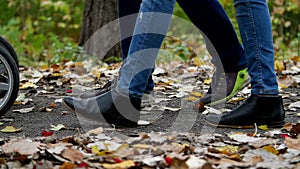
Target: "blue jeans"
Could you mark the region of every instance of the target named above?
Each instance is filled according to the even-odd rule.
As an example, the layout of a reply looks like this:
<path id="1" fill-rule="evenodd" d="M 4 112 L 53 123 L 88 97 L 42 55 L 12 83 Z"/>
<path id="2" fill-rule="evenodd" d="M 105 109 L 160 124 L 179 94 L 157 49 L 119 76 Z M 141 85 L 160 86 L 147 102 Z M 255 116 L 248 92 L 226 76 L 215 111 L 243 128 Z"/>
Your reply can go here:
<path id="1" fill-rule="evenodd" d="M 234 5 L 236 10 L 236 14 L 243 43 L 245 52 L 245 56 L 247 61 L 248 66 L 248 70 L 251 77 L 252 94 L 278 94 L 278 86 L 274 69 L 274 53 L 272 35 L 272 29 L 269 12 L 266 0 L 234 0 Z"/>
<path id="2" fill-rule="evenodd" d="M 225 71 L 226 72 L 235 72 L 246 67 L 246 63 L 242 46 L 239 42 L 233 27 L 223 8 L 217 0 L 176 0 L 194 24 L 202 31 L 212 44 L 217 53 L 207 45 L 209 53 L 214 57 L 219 56 Z M 140 97 L 145 92 L 149 93 L 153 90 L 154 84 L 151 75 L 148 70 L 144 70 L 133 79 L 129 88 L 132 97 Z M 123 17 L 138 12 L 140 0 L 119 0 L 119 17 Z M 130 21 L 122 22 L 122 18 L 120 23 L 121 33 L 121 41 L 123 57 L 124 62 L 127 57 L 131 38 L 132 37 L 126 38 L 122 37 L 124 30 L 128 31 L 128 29 L 133 31 L 133 26 L 135 22 Z M 149 43 L 146 48 L 159 48 L 164 37 L 164 34 L 159 35 L 155 34 L 150 34 L 154 37 L 152 39 L 155 45 Z M 140 10 L 155 12 L 160 12 L 169 14 L 173 10 L 155 9 L 152 11 L 149 9 L 144 9 L 150 6 L 145 7 Z M 136 49 L 132 51 L 137 51 L 145 49 L 131 46 Z M 145 89 L 145 77 L 149 78 Z M 140 38 L 143 36 L 135 34 L 134 38 Z M 168 1 L 163 4 L 169 3 L 173 3 L 173 1 Z M 158 51 L 152 51 L 154 55 Z M 126 74 L 122 70 L 120 74 Z M 124 89 L 126 87 L 122 87 L 122 90 L 128 91 Z M 149 3 L 155 3 L 153 1 Z"/>

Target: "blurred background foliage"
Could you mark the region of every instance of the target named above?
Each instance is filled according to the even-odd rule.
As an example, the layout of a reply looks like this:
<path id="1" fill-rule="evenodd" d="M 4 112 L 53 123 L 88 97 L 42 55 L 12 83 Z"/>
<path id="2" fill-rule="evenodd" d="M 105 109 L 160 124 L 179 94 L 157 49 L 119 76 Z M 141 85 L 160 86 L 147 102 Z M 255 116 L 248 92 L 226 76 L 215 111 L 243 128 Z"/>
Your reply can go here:
<path id="1" fill-rule="evenodd" d="M 77 44 L 80 34 L 84 5 L 84 0 L 0 0 L 0 9 L 1 13 L 0 18 L 0 35 L 3 36 L 11 42 L 19 56 L 20 63 L 23 65 L 34 65 L 58 63 L 64 60 L 75 60 L 80 49 Z M 300 25 L 300 7 L 299 0 L 268 0 L 270 10 L 273 24 L 273 31 L 276 56 L 277 59 L 289 59 L 293 57 L 299 57 Z M 232 0 L 220 0 L 232 21 L 237 31 L 238 29 Z M 189 61 L 191 53 L 185 49 L 183 43 L 176 43 L 177 49 L 173 52 L 184 51 L 178 55 L 185 61 Z M 177 4 L 173 13 L 179 17 L 188 18 Z M 185 34 L 184 37 L 193 38 Z M 171 43 L 175 40 L 170 39 Z M 197 39 L 193 40 L 196 44 Z M 184 27 L 179 28 L 184 30 Z"/>

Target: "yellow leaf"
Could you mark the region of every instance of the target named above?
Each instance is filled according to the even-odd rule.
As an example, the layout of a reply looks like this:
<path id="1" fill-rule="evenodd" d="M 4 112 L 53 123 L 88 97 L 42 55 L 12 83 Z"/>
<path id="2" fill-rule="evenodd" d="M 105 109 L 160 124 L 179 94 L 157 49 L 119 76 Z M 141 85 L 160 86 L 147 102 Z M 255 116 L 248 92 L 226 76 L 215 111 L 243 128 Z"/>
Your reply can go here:
<path id="1" fill-rule="evenodd" d="M 246 99 L 242 97 L 234 97 L 228 102 L 233 103 L 234 103 L 242 101 Z"/>
<path id="2" fill-rule="evenodd" d="M 75 67 L 84 67 L 84 64 L 81 62 L 75 62 Z"/>
<path id="3" fill-rule="evenodd" d="M 204 64 L 205 63 L 202 59 L 198 57 L 194 57 L 192 60 L 192 63 L 196 66 L 198 67 Z"/>
<path id="4" fill-rule="evenodd" d="M 64 76 L 60 73 L 53 73 L 52 76 L 55 77 L 61 77 Z"/>
<path id="5" fill-rule="evenodd" d="M 33 88 L 37 88 L 38 86 L 31 82 L 27 82 L 23 84 L 20 84 L 19 89 L 24 89 Z"/>
<path id="6" fill-rule="evenodd" d="M 98 154 L 99 152 L 99 150 L 97 146 L 95 145 L 96 146 L 92 146 L 91 149 L 93 154 Z"/>
<path id="7" fill-rule="evenodd" d="M 205 79 L 203 83 L 208 85 L 211 84 L 212 79 L 206 79 L 206 81 Z"/>
<path id="8" fill-rule="evenodd" d="M 278 81 L 278 86 L 284 89 L 288 88 L 289 87 L 285 85 L 279 82 Z"/>
<path id="9" fill-rule="evenodd" d="M 188 96 L 190 97 L 186 98 L 187 101 L 195 101 L 199 99 L 197 98 L 192 96 Z"/>
<path id="10" fill-rule="evenodd" d="M 238 148 L 240 147 L 236 146 L 228 145 L 229 146 L 219 147 L 215 148 L 221 152 L 221 153 L 229 155 L 233 154 L 238 152 Z"/>
<path id="11" fill-rule="evenodd" d="M 268 129 L 267 125 L 261 125 L 257 127 L 260 129 L 263 130 L 268 130 Z"/>
<path id="12" fill-rule="evenodd" d="M 6 126 L 5 128 L 0 131 L 6 133 L 12 133 L 19 132 L 23 129 L 20 128 L 18 129 L 13 126 Z"/>
<path id="13" fill-rule="evenodd" d="M 261 147 L 263 148 L 261 149 L 272 153 L 276 155 L 279 154 L 279 151 L 275 149 L 272 145 L 268 145 L 268 146 Z"/>
<path id="14" fill-rule="evenodd" d="M 203 96 L 201 92 L 196 91 L 192 91 L 191 95 L 192 94 L 194 96 L 198 97 L 202 97 Z"/>
<path id="15" fill-rule="evenodd" d="M 283 61 L 277 60 L 276 60 L 274 64 L 275 70 L 277 70 L 278 73 L 281 73 L 284 69 L 284 65 Z"/>
<path id="16" fill-rule="evenodd" d="M 112 164 L 104 163 L 103 166 L 104 168 L 109 169 L 127 169 L 131 167 L 134 167 L 135 166 L 135 162 L 132 160 L 127 160 L 120 163 L 114 164 Z"/>

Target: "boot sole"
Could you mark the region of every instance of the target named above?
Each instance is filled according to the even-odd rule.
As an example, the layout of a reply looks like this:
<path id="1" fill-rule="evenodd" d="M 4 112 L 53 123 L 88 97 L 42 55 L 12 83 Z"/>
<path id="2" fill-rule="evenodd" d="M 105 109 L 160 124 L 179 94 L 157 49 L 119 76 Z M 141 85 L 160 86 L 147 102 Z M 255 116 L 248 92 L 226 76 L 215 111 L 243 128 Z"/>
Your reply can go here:
<path id="1" fill-rule="evenodd" d="M 255 125 L 242 125 L 244 126 L 240 125 L 223 125 L 212 123 L 206 120 L 205 119 L 205 123 L 211 126 L 222 128 L 226 128 L 239 129 L 253 129 L 255 128 Z M 265 125 L 269 128 L 281 128 L 283 127 L 285 123 L 284 120 L 283 121 L 279 121 L 265 124 L 259 124 L 259 122 L 256 126 Z"/>

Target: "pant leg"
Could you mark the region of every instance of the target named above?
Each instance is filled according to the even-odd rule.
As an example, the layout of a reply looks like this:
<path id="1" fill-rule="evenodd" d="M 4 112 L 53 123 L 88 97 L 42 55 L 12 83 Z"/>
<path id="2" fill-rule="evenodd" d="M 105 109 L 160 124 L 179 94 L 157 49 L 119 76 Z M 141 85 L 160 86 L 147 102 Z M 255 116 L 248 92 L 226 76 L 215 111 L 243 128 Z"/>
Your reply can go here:
<path id="1" fill-rule="evenodd" d="M 213 62 L 217 67 L 217 61 L 215 61 L 220 59 L 222 64 L 225 72 L 235 72 L 242 69 L 248 67 L 244 55 L 244 51 L 242 46 L 239 42 L 238 38 L 230 20 L 227 15 L 220 3 L 216 0 L 177 0 L 178 3 L 196 27 L 205 35 L 204 37 L 208 39 L 211 43 L 206 43 L 209 52 L 213 58 Z"/>
<path id="2" fill-rule="evenodd" d="M 139 98 L 143 95 L 148 83 L 148 80 L 151 75 L 159 49 L 166 34 L 170 23 L 173 11 L 175 0 L 143 0 L 141 5 L 139 14 L 136 22 L 133 36 L 128 53 L 128 56 L 121 69 L 121 75 L 120 79 L 117 84 L 116 91 L 121 94 Z"/>
<path id="3" fill-rule="evenodd" d="M 137 17 L 140 7 L 141 2 L 142 4 L 142 0 L 118 0 L 118 13 L 120 20 L 120 30 L 121 42 L 122 58 L 123 62 L 127 58 L 131 40 L 133 36 L 128 36 L 128 34 L 133 35 L 134 28 L 136 20 L 136 15 Z M 144 92 L 149 93 L 153 91 L 154 86 L 154 82 L 151 75 L 150 77 L 149 75 L 148 84 Z M 131 16 L 127 18 L 126 17 L 126 16 Z"/>
<path id="4" fill-rule="evenodd" d="M 122 58 L 123 60 L 127 57 L 130 44 L 131 40 L 131 36 L 129 37 L 126 36 L 129 34 L 133 34 L 135 24 L 136 20 L 136 17 L 134 17 L 135 13 L 137 15 L 139 11 L 142 0 L 118 0 L 118 15 L 120 19 L 120 30 L 121 42 Z M 125 17 L 129 15 L 131 15 L 133 16 L 129 18 L 131 19 L 122 19 L 122 17 Z"/>
<path id="5" fill-rule="evenodd" d="M 245 52 L 245 56 L 248 64 L 248 70 L 251 77 L 252 94 L 278 94 L 278 86 L 274 69 L 274 52 L 272 36 L 272 29 L 269 11 L 266 0 L 234 0 L 234 5 L 236 10 L 236 14 L 243 43 Z"/>

